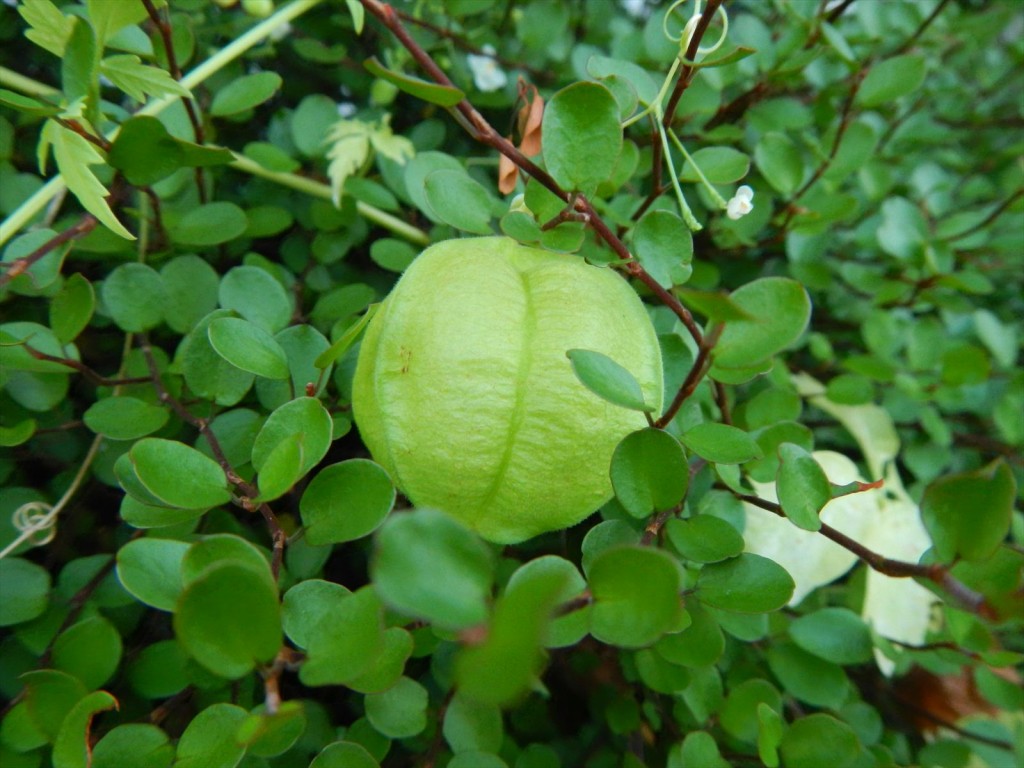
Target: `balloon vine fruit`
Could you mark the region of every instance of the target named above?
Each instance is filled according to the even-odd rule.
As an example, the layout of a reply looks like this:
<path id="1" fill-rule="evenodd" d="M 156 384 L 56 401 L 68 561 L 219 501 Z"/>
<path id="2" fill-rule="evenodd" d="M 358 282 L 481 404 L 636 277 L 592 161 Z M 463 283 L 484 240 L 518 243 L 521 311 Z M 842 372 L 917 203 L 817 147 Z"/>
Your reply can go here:
<path id="1" fill-rule="evenodd" d="M 406 271 L 366 329 L 354 377 L 353 410 L 362 437 L 374 457 L 415 505 L 443 509 L 495 543 L 512 543 L 578 523 L 612 497 L 608 466 L 615 446 L 627 434 L 646 425 L 643 414 L 608 403 L 584 387 L 576 378 L 565 352 L 578 348 L 603 352 L 631 372 L 641 385 L 646 402 L 660 409 L 663 394 L 661 357 L 657 338 L 642 303 L 628 284 L 612 271 L 588 265 L 582 259 L 525 246 L 500 236 L 443 241 L 425 250 Z"/>

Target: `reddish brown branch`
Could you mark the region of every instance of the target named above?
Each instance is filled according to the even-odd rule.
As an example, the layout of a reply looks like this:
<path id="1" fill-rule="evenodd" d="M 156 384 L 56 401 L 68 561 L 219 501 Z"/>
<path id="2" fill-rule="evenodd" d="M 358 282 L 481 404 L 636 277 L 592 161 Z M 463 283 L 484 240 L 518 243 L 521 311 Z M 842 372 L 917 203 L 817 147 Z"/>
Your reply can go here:
<path id="1" fill-rule="evenodd" d="M 98 224 L 98 220 L 91 214 L 85 214 L 78 223 L 58 234 L 27 255 L 11 262 L 4 273 L 0 275 L 0 288 L 29 269 L 34 264 L 56 248 L 63 244 L 83 237 L 94 229 Z"/>
<path id="2" fill-rule="evenodd" d="M 59 364 L 77 371 L 83 375 L 87 380 L 96 385 L 110 387 L 121 385 L 144 383 L 151 381 L 149 377 L 116 378 L 108 378 L 104 377 L 78 360 L 50 355 L 34 348 L 27 343 L 23 345 L 27 353 L 32 357 L 38 360 Z"/>
<path id="3" fill-rule="evenodd" d="M 148 339 L 145 334 L 140 334 L 140 346 L 150 372 L 150 378 L 161 401 L 169 405 L 176 414 L 185 422 L 196 428 L 206 440 L 215 459 L 220 466 L 227 479 L 242 495 L 238 502 L 243 508 L 250 512 L 258 511 L 263 517 L 268 527 L 273 544 L 271 568 L 274 579 L 278 577 L 283 559 L 284 548 L 287 538 L 285 533 L 271 508 L 266 503 L 256 502 L 259 492 L 257 488 L 243 479 L 234 469 L 230 463 L 208 421 L 195 416 L 176 398 L 168 391 L 163 382 Z"/>
<path id="4" fill-rule="evenodd" d="M 993 614 L 983 595 L 975 591 L 955 578 L 944 565 L 938 564 L 927 565 L 891 559 L 871 550 L 848 536 L 822 522 L 819 533 L 855 555 L 875 571 L 894 578 L 906 578 L 913 577 L 925 579 L 941 587 L 966 609 L 976 614 L 989 617 Z M 733 492 L 738 499 L 782 517 L 786 516 L 780 505 L 753 495 Z"/>
<path id="5" fill-rule="evenodd" d="M 180 81 L 182 77 L 182 72 L 177 62 L 173 44 L 173 31 L 168 20 L 161 15 L 151 0 L 140 0 L 160 36 L 165 50 L 169 72 L 174 79 Z M 183 98 L 182 101 L 193 130 L 196 143 L 205 144 L 205 137 L 203 127 L 194 102 L 191 98 Z M 197 166 L 194 170 L 199 199 L 201 203 L 207 203 L 203 169 Z"/>

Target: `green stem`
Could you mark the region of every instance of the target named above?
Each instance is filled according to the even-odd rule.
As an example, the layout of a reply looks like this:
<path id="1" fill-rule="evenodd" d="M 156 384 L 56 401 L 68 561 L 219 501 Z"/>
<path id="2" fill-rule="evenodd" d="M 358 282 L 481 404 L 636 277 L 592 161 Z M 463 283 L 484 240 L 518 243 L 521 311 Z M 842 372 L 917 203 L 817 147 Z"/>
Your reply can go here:
<path id="1" fill-rule="evenodd" d="M 723 209 L 727 209 L 727 202 L 705 176 L 699 166 L 685 148 L 681 141 L 672 131 L 668 131 L 668 135 L 686 159 L 694 169 L 700 180 L 705 186 L 715 202 Z"/>
<path id="2" fill-rule="evenodd" d="M 668 168 L 671 181 L 676 194 L 677 198 L 683 218 L 689 228 L 693 231 L 700 231 L 703 227 L 696 219 L 686 200 L 682 190 L 673 164 L 666 132 L 659 122 L 658 125 L 658 131 L 663 147 L 665 161 Z"/>
<path id="3" fill-rule="evenodd" d="M 274 182 L 284 186 L 327 201 L 333 200 L 330 186 L 296 174 L 270 171 L 249 158 L 235 153 L 235 160 L 230 164 L 233 168 Z M 427 245 L 431 241 L 426 233 L 402 220 L 375 207 L 356 200 L 357 211 L 367 219 L 416 244 Z"/>
<path id="4" fill-rule="evenodd" d="M 34 80 L 6 67 L 0 66 L 0 85 L 30 96 L 39 96 L 43 97 L 60 93 L 57 89 Z"/>

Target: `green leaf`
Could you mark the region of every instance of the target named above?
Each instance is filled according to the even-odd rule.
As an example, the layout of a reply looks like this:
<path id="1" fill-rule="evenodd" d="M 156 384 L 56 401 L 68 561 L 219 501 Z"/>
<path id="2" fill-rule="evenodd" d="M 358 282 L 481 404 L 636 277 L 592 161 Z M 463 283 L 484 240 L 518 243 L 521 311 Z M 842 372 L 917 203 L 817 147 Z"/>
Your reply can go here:
<path id="1" fill-rule="evenodd" d="M 314 545 L 339 543 L 355 540 L 368 535 L 378 528 L 392 508 L 396 497 L 396 491 L 388 475 L 377 463 L 364 459 L 353 459 L 328 466 L 321 470 L 305 489 L 300 502 L 300 510 L 308 541 Z"/>
<path id="2" fill-rule="evenodd" d="M 76 19 L 62 57 L 61 66 L 61 79 L 63 95 L 67 101 L 74 105 L 73 110 L 80 116 L 84 113 L 91 117 L 96 114 L 96 108 L 99 98 L 98 58 L 99 51 L 92 27 L 83 19 Z"/>
<path id="3" fill-rule="evenodd" d="M 600 642 L 627 648 L 643 647 L 651 644 L 664 634 L 674 630 L 682 614 L 680 570 L 671 556 L 660 550 L 635 546 L 622 546 L 606 550 L 596 557 L 588 570 L 588 581 L 593 600 L 591 632 Z"/>
<path id="4" fill-rule="evenodd" d="M 351 595 L 325 594 L 322 589 L 309 593 L 313 599 L 296 600 L 307 614 L 319 605 L 331 605 L 330 611 L 311 622 L 307 619 L 304 629 L 307 658 L 300 672 L 301 682 L 311 686 L 345 684 L 372 671 L 384 654 L 385 638 L 383 623 L 383 606 L 372 586 L 368 586 Z"/>
<path id="5" fill-rule="evenodd" d="M 361 35 L 364 26 L 365 10 L 358 0 L 346 0 L 346 4 L 352 19 L 354 31 L 357 35 Z"/>
<path id="6" fill-rule="evenodd" d="M 702 422 L 689 429 L 679 439 L 690 450 L 708 461 L 724 464 L 737 464 L 762 457 L 763 453 L 753 438 L 746 432 L 730 425 L 708 422 Z"/>
<path id="7" fill-rule="evenodd" d="M 94 432 L 114 440 L 134 440 L 157 431 L 165 425 L 169 418 L 168 410 L 131 397 L 122 396 L 101 399 L 88 408 L 84 414 L 83 419 L 87 427 Z"/>
<path id="8" fill-rule="evenodd" d="M 522 588 L 531 589 L 538 579 L 543 586 L 550 579 L 557 579 L 562 586 L 556 597 L 556 603 L 564 603 L 582 596 L 586 588 L 586 583 L 576 566 L 568 560 L 552 555 L 545 555 L 528 561 L 518 568 L 511 576 L 506 587 L 507 592 Z M 554 617 L 547 626 L 544 641 L 545 647 L 556 648 L 572 646 L 579 642 L 589 631 L 590 606 L 586 605 L 581 608 L 565 615 Z"/>
<path id="9" fill-rule="evenodd" d="M 710 183 L 721 185 L 732 184 L 742 179 L 747 175 L 750 165 L 750 158 L 745 154 L 731 147 L 722 147 L 705 147 L 692 153 L 691 158 L 687 160 L 679 177 L 681 181 L 696 183 L 701 181 L 694 164 Z"/>
<path id="10" fill-rule="evenodd" d="M 178 602 L 174 618 L 175 633 L 184 648 L 203 666 L 221 677 L 236 679 L 248 674 L 257 664 L 269 662 L 277 653 L 281 646 L 280 606 L 275 588 L 265 576 L 248 567 L 232 563 L 209 568 L 185 587 Z"/>
<path id="11" fill-rule="evenodd" d="M 215 271 L 206 261 L 195 255 L 188 254 L 173 258 L 164 264 L 160 272 L 165 294 L 164 319 L 169 328 L 180 334 L 188 333 L 205 316 L 217 308 L 219 279 Z"/>
<path id="12" fill-rule="evenodd" d="M 36 432 L 38 425 L 37 421 L 32 418 L 27 418 L 11 426 L 0 425 L 0 447 L 11 447 L 22 445 L 28 441 Z"/>
<path id="13" fill-rule="evenodd" d="M 235 114 L 249 110 L 270 99 L 280 88 L 283 82 L 281 76 L 274 72 L 264 71 L 238 78 L 217 91 L 208 111 L 212 116 L 221 117 Z"/>
<path id="14" fill-rule="evenodd" d="M 1001 457 L 978 469 L 946 476 L 935 481 L 926 488 L 921 504 L 922 519 L 933 541 L 939 558 L 947 563 L 957 557 L 972 561 L 982 561 L 990 557 L 1005 539 L 1010 527 L 1017 490 L 1014 475 Z"/>
<path id="15" fill-rule="evenodd" d="M 219 291 L 219 302 L 223 308 L 233 310 L 242 317 L 254 323 L 270 333 L 276 333 L 286 327 L 292 315 L 292 302 L 283 286 L 265 270 L 258 267 L 245 265 L 235 267 L 228 271 L 220 282 Z"/>
<path id="16" fill-rule="evenodd" d="M 33 562 L 17 557 L 8 557 L 0 561 L 0 581 L 4 586 L 4 599 L 0 603 L 0 626 L 9 626 L 30 621 L 41 615 L 47 608 L 51 583 L 48 571 Z"/>
<path id="17" fill-rule="evenodd" d="M 36 45 L 61 58 L 75 22 L 74 17 L 65 16 L 51 0 L 26 0 L 18 5 L 18 11 L 30 28 L 23 34 Z"/>
<path id="18" fill-rule="evenodd" d="M 623 142 L 623 132 L 619 120 L 619 110 L 615 98 L 605 86 L 591 82 L 579 82 L 558 91 L 545 106 L 542 125 L 545 158 L 548 171 L 561 186 L 567 189 L 592 194 L 598 184 L 611 176 L 615 169 Z"/>
<path id="19" fill-rule="evenodd" d="M 142 186 L 151 185 L 169 176 L 185 165 L 184 152 L 176 139 L 170 135 L 163 123 L 151 116 L 136 116 L 124 122 L 108 154 L 108 161 L 112 167 L 119 169 L 132 184 Z"/>
<path id="20" fill-rule="evenodd" d="M 111 680 L 121 661 L 122 649 L 121 637 L 115 626 L 101 616 L 94 616 L 72 625 L 56 638 L 52 647 L 52 666 L 58 670 L 76 676 L 90 691 L 99 688 Z"/>
<path id="21" fill-rule="evenodd" d="M 686 282 L 692 273 L 693 244 L 691 232 L 679 216 L 669 211 L 653 210 L 647 212 L 636 225 L 633 235 L 633 246 L 636 257 L 644 268 L 666 289 Z"/>
<path id="22" fill-rule="evenodd" d="M 455 754 L 471 752 L 497 752 L 501 747 L 503 736 L 503 726 L 501 712 L 496 706 L 478 701 L 460 690 L 452 699 L 444 715 L 442 730 L 445 739 Z"/>
<path id="23" fill-rule="evenodd" d="M 55 336 L 64 344 L 70 343 L 87 327 L 95 309 L 95 292 L 92 284 L 79 273 L 75 273 L 65 280 L 60 292 L 51 300 L 49 311 L 50 326 L 53 330 Z"/>
<path id="24" fill-rule="evenodd" d="M 444 222 L 458 229 L 477 234 L 485 235 L 494 234 L 490 223 L 491 219 L 492 200 L 486 189 L 472 178 L 465 171 L 439 170 L 427 175 L 424 181 L 427 200 L 435 214 Z"/>
<path id="25" fill-rule="evenodd" d="M 420 683 L 403 676 L 389 690 L 379 693 L 367 695 L 365 699 L 366 717 L 377 731 L 390 738 L 395 739 L 409 738 L 420 733 L 426 728 L 427 722 L 428 692 Z"/>
<path id="26" fill-rule="evenodd" d="M 673 748 L 669 755 L 669 768 L 673 768 L 685 766 L 699 766 L 703 768 L 728 768 L 730 764 L 722 758 L 717 744 L 713 736 L 705 731 L 692 731 L 686 735 L 681 745 Z"/>
<path id="27" fill-rule="evenodd" d="M 314 366 L 321 369 L 326 369 L 342 357 L 355 342 L 374 316 L 381 305 L 377 303 L 370 306 L 364 314 L 354 323 L 345 330 L 332 345 L 315 359 Z"/>
<path id="28" fill-rule="evenodd" d="M 170 768 L 174 758 L 175 750 L 166 733 L 154 725 L 138 723 L 131 723 L 117 726 L 105 734 L 93 748 L 91 768 Z"/>
<path id="29" fill-rule="evenodd" d="M 758 143 L 755 149 L 754 158 L 761 173 L 771 186 L 784 197 L 790 196 L 796 191 L 804 176 L 803 160 L 799 149 L 786 135 L 779 133 L 768 133 Z"/>
<path id="30" fill-rule="evenodd" d="M 75 196 L 83 207 L 114 233 L 128 240 L 136 240 L 134 236 L 118 221 L 106 201 L 109 192 L 91 171 L 88 166 L 104 163 L 103 159 L 92 144 L 83 137 L 51 120 L 44 125 L 41 140 L 51 146 L 57 166 L 68 188 Z"/>
<path id="31" fill-rule="evenodd" d="M 74 706 L 86 696 L 88 691 L 80 680 L 71 675 L 54 670 L 43 669 L 26 672 L 20 678 L 25 685 L 28 710 L 31 721 L 50 743 L 57 738 L 62 723 Z"/>
<path id="32" fill-rule="evenodd" d="M 593 78 L 604 79 L 615 76 L 622 79 L 630 84 L 635 92 L 639 102 L 646 106 L 654 103 L 658 94 L 658 84 L 648 71 L 632 61 L 621 59 L 616 59 L 594 54 L 587 61 L 587 71 Z"/>
<path id="33" fill-rule="evenodd" d="M 444 513 L 427 508 L 390 517 L 379 531 L 371 564 L 371 574 L 374 585 L 385 603 L 404 614 L 425 619 L 442 627 L 460 629 L 482 623 L 487 615 L 487 604 L 492 582 L 494 565 L 490 551 L 476 535 Z"/>
<path id="34" fill-rule="evenodd" d="M 435 84 L 418 78 L 389 70 L 375 57 L 370 57 L 363 62 L 364 66 L 371 74 L 393 84 L 400 90 L 429 103 L 444 107 L 451 107 L 462 101 L 465 97 L 464 92 L 454 87 Z"/>
<path id="35" fill-rule="evenodd" d="M 192 544 L 181 561 L 181 578 L 185 586 L 206 573 L 208 569 L 222 565 L 230 564 L 248 568 L 265 579 L 272 588 L 274 581 L 268 567 L 268 557 L 254 544 L 236 535 L 227 533 L 209 534 Z"/>
<path id="36" fill-rule="evenodd" d="M 860 107 L 875 107 L 888 103 L 917 90 L 924 82 L 927 69 L 924 57 L 918 54 L 904 54 L 887 59 L 871 67 L 864 79 L 857 94 L 855 102 Z"/>
<path id="37" fill-rule="evenodd" d="M 758 725 L 758 736 L 757 741 L 759 757 L 767 768 L 779 768 L 778 750 L 784 730 L 782 717 L 778 712 L 764 703 L 759 703 L 757 707 Z"/>
<path id="38" fill-rule="evenodd" d="M 741 613 L 760 613 L 778 610 L 789 601 L 795 587 L 792 577 L 779 565 L 773 561 L 755 554 L 745 553 L 731 559 L 707 565 L 701 570 L 697 585 L 698 594 L 703 602 L 710 606 Z"/>
<path id="39" fill-rule="evenodd" d="M 247 711 L 233 704 L 217 703 L 203 709 L 188 724 L 178 741 L 175 768 L 234 768 L 241 760 L 245 752 L 245 747 L 237 742 L 235 735 L 247 716 Z"/>
<path id="40" fill-rule="evenodd" d="M 414 642 L 411 634 L 403 628 L 391 627 L 384 631 L 382 641 L 376 642 L 381 652 L 368 669 L 356 676 L 346 679 L 345 685 L 353 690 L 362 693 L 375 693 L 387 690 L 402 676 L 406 663 L 414 651 Z"/>
<path id="41" fill-rule="evenodd" d="M 289 750 L 300 738 L 308 726 L 303 701 L 289 701 L 281 704 L 274 713 L 268 713 L 265 705 L 256 708 L 248 717 L 238 732 L 237 739 L 246 747 L 249 754 L 261 757 L 275 757 Z"/>
<path id="42" fill-rule="evenodd" d="M 302 392 L 312 396 L 321 396 L 326 388 L 331 371 L 330 367 L 325 371 L 316 367 L 315 362 L 329 347 L 329 342 L 320 332 L 310 325 L 290 325 L 275 335 L 274 339 L 284 351 L 287 357 L 291 378 L 287 381 L 266 379 L 257 380 L 257 393 L 262 404 L 268 408 L 276 408 L 291 399 L 294 393 Z"/>
<path id="43" fill-rule="evenodd" d="M 762 706 L 766 706 L 778 713 L 782 706 L 782 696 L 774 685 L 763 679 L 753 678 L 744 681 L 731 690 L 720 713 L 720 718 L 723 729 L 733 737 L 751 743 L 757 739 L 759 724 L 758 710 Z"/>
<path id="44" fill-rule="evenodd" d="M 684 450 L 677 439 L 665 431 L 653 428 L 648 428 L 628 434 L 616 448 L 612 457 L 610 472 L 613 489 L 622 506 L 634 517 L 643 518 L 656 511 L 667 510 L 679 503 L 685 495 L 689 481 L 689 471 Z"/>
<path id="45" fill-rule="evenodd" d="M 786 768 L 820 768 L 824 763 L 833 768 L 847 768 L 854 765 L 861 751 L 861 747 L 854 731 L 846 724 L 827 714 L 815 713 L 796 720 L 783 734 L 780 746 L 781 757 Z"/>
<path id="46" fill-rule="evenodd" d="M 152 494 L 169 506 L 189 509 L 214 507 L 229 501 L 230 497 L 224 472 L 217 463 L 189 446 L 176 441 L 154 438 L 144 438 L 133 445 L 129 454 L 132 465 L 140 481 Z"/>
<path id="47" fill-rule="evenodd" d="M 566 352 L 577 378 L 589 390 L 603 399 L 616 405 L 633 410 L 648 412 L 654 411 L 654 407 L 645 403 L 640 384 L 629 371 L 607 356 L 599 352 L 581 349 L 571 349 Z"/>
<path id="48" fill-rule="evenodd" d="M 712 321 L 723 322 L 738 320 L 752 320 L 752 316 L 736 303 L 728 293 L 720 292 L 698 291 L 690 288 L 678 287 L 673 290 L 680 298 L 685 305 L 692 308 Z"/>
<path id="49" fill-rule="evenodd" d="M 798 527 L 811 531 L 818 531 L 822 525 L 819 516 L 822 509 L 832 498 L 832 487 L 823 469 L 807 451 L 798 445 L 786 442 L 778 447 L 779 466 L 776 478 L 776 486 L 779 502 L 787 517 Z"/>
<path id="50" fill-rule="evenodd" d="M 219 201 L 196 206 L 188 210 L 176 223 L 169 227 L 170 238 L 177 244 L 186 246 L 207 247 L 221 244 L 237 238 L 247 229 L 249 222 L 244 212 L 234 203 Z"/>
<path id="51" fill-rule="evenodd" d="M 243 371 L 222 358 L 211 346 L 207 333 L 208 326 L 217 318 L 232 316 L 227 310 L 216 310 L 199 321 L 182 341 L 178 354 L 185 381 L 192 392 L 201 397 L 207 398 L 220 405 L 231 406 L 241 400 L 252 385 L 254 378 L 253 374 Z"/>
<path id="52" fill-rule="evenodd" d="M 379 764 L 363 746 L 352 742 L 340 741 L 327 745 L 315 758 L 308 768 L 380 768 Z"/>
<path id="53" fill-rule="evenodd" d="M 458 690 L 469 698 L 480 711 L 487 712 L 488 706 L 509 705 L 521 698 L 536 684 L 544 659 L 542 651 L 551 614 L 567 582 L 567 573 L 560 569 L 533 569 L 508 588 L 496 605 L 486 636 L 482 643 L 465 649 L 456 660 L 455 675 Z M 454 749 L 475 749 L 490 751 L 491 744 L 477 741 L 456 746 L 448 732 L 448 722 L 446 718 L 446 736 Z M 494 750 L 501 744 L 493 744 Z"/>
<path id="54" fill-rule="evenodd" d="M 706 563 L 716 562 L 737 556 L 743 551 L 744 542 L 740 533 L 729 523 L 722 519 L 709 514 L 703 514 L 687 519 L 671 519 L 666 523 L 665 530 L 669 540 L 682 556 L 689 560 Z"/>
<path id="55" fill-rule="evenodd" d="M 190 545 L 185 542 L 147 537 L 129 542 L 119 549 L 117 555 L 117 572 L 119 580 L 126 590 L 144 604 L 166 611 L 173 611 L 182 589 L 181 563 Z"/>
<path id="56" fill-rule="evenodd" d="M 768 664 L 772 673 L 788 693 L 801 701 L 814 706 L 835 709 L 839 708 L 847 698 L 850 688 L 850 683 L 841 667 L 808 653 L 795 645 L 784 643 L 775 643 L 768 651 Z"/>
<path id="57" fill-rule="evenodd" d="M 323 458 L 330 446 L 332 438 L 332 424 L 330 415 L 317 398 L 301 397 L 288 402 L 274 411 L 261 428 L 254 443 L 252 453 L 252 464 L 259 472 L 264 468 L 272 453 L 280 443 L 296 435 L 301 442 L 302 450 L 301 475 L 307 473 Z"/>
<path id="58" fill-rule="evenodd" d="M 328 173 L 331 183 L 332 199 L 336 207 L 340 207 L 342 191 L 348 178 L 363 168 L 370 155 L 370 144 L 371 126 L 361 121 L 353 120 L 341 120 L 331 126 L 326 141 L 330 144 L 327 154 L 329 160 Z"/>
<path id="59" fill-rule="evenodd" d="M 159 325 L 163 320 L 165 290 L 159 273 L 147 265 L 139 263 L 128 263 L 117 266 L 102 283 L 101 294 L 104 306 L 117 325 L 125 331 L 138 332 L 149 330 Z"/>
<path id="60" fill-rule="evenodd" d="M 209 325 L 207 331 L 211 346 L 225 360 L 240 369 L 254 374 L 272 379 L 286 379 L 291 377 L 286 353 L 270 334 L 259 326 L 245 319 L 224 317 L 213 320 Z"/>
<path id="61" fill-rule="evenodd" d="M 795 643 L 804 650 L 832 663 L 843 665 L 864 663 L 871 660 L 873 652 L 873 645 L 869 628 L 861 618 L 847 608 L 827 607 L 800 617 L 791 623 L 788 630 Z"/>
<path id="62" fill-rule="evenodd" d="M 736 320 L 728 323 L 712 354 L 717 368 L 745 368 L 765 360 L 794 343 L 804 331 L 810 319 L 811 307 L 807 291 L 796 281 L 780 277 L 768 277 L 752 281 L 732 293 L 731 300 L 753 318 L 749 320 Z"/>
<path id="63" fill-rule="evenodd" d="M 112 695 L 104 691 L 96 691 L 86 696 L 74 705 L 61 724 L 53 749 L 52 764 L 54 768 L 89 768 L 91 764 L 91 727 L 93 718 L 96 714 L 118 707 L 118 702 Z"/>
<path id="64" fill-rule="evenodd" d="M 106 43 L 110 38 L 127 26 L 139 23 L 148 16 L 145 6 L 134 6 L 134 4 L 112 3 L 101 0 L 86 0 L 90 22 L 96 32 L 97 39 L 101 45 Z M 159 8 L 166 3 L 158 2 L 153 5 Z"/>
<path id="65" fill-rule="evenodd" d="M 190 91 L 173 78 L 165 69 L 143 64 L 138 56 L 131 54 L 124 54 L 107 57 L 100 62 L 100 73 L 137 102 L 144 103 L 147 96 L 157 97 L 164 96 L 179 96 L 191 99 Z"/>

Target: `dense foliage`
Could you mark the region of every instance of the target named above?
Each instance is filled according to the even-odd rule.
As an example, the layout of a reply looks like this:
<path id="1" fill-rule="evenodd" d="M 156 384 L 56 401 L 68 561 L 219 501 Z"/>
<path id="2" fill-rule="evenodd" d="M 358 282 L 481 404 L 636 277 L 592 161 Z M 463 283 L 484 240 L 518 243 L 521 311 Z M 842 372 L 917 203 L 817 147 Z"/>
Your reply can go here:
<path id="1" fill-rule="evenodd" d="M 715 766 L 1004 768 L 1024 762 L 1024 519 L 1019 510 L 1024 432 L 1024 371 L 1020 363 L 1024 260 L 1024 12 L 1016 0 L 717 0 L 668 3 L 632 0 L 294 0 L 22 0 L 0 6 L 0 451 L 0 695 L 0 763 L 6 768 L 159 768 L 445 766 L 468 768 Z M 352 378 L 361 338 L 378 302 L 427 244 L 496 233 L 619 272 L 644 300 L 664 357 L 665 407 L 652 411 L 632 371 L 594 350 L 565 350 L 584 394 L 648 415 L 616 448 L 608 471 L 615 497 L 582 524 L 501 548 L 437 509 L 412 509 L 352 426 Z"/>

